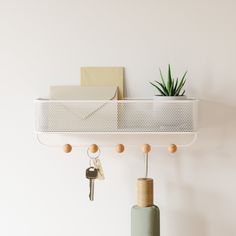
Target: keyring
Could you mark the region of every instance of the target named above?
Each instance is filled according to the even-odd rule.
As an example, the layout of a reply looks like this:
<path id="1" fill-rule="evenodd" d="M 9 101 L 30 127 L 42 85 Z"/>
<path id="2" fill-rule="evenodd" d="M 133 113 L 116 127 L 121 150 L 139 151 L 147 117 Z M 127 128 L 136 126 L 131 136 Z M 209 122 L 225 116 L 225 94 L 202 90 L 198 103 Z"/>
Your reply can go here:
<path id="1" fill-rule="evenodd" d="M 89 150 L 89 148 L 87 149 L 87 154 L 90 159 L 95 159 L 99 157 L 101 153 L 100 149 L 98 148 L 98 151 L 96 153 L 94 153 L 94 156 L 91 155 L 92 153 Z M 97 154 L 97 155 L 96 154 Z M 96 155 L 96 156 L 95 155 Z"/>

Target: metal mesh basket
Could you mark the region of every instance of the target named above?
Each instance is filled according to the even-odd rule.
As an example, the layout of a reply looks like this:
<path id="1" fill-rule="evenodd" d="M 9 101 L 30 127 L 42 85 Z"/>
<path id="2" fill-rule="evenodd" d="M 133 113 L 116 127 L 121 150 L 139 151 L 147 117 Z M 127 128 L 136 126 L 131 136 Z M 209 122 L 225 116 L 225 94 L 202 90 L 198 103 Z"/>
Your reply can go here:
<path id="1" fill-rule="evenodd" d="M 195 132 L 197 129 L 197 100 L 191 99 L 186 100 L 166 101 L 142 100 L 94 101 L 46 100 L 40 100 L 36 100 L 36 132 L 57 132 L 90 133 L 92 132 L 133 133 L 137 132 L 142 133 L 177 132 Z"/>

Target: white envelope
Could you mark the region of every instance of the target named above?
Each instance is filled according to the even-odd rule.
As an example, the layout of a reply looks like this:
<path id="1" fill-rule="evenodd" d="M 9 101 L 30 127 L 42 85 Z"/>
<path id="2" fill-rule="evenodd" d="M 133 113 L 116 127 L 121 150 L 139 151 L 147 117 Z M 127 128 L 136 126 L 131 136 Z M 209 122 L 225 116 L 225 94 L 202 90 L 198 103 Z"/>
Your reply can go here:
<path id="1" fill-rule="evenodd" d="M 110 131 L 111 132 L 117 130 L 117 104 L 114 102 L 108 102 L 112 100 L 117 100 L 118 95 L 117 91 L 117 87 L 91 87 L 69 86 L 52 86 L 50 89 L 50 100 L 59 100 L 49 104 L 48 111 L 49 109 L 48 118 L 48 131 L 55 132 L 91 132 L 95 131 L 106 132 Z"/>
<path id="2" fill-rule="evenodd" d="M 92 86 L 88 87 L 76 86 L 51 86 L 50 89 L 50 99 L 57 100 L 110 100 L 117 99 L 118 94 L 117 93 L 117 86 L 104 86 L 98 87 Z"/>

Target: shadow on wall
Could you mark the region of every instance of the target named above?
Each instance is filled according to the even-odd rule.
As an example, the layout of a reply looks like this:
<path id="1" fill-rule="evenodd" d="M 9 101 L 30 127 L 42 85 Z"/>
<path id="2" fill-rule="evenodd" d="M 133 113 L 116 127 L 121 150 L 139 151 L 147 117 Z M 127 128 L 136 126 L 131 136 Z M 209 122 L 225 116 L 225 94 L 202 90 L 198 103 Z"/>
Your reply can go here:
<path id="1" fill-rule="evenodd" d="M 230 106 L 225 105 L 227 104 L 222 104 L 203 100 L 200 103 L 200 111 L 199 109 L 200 119 L 200 131 L 204 131 L 209 130 L 213 131 L 219 135 L 215 138 L 218 138 L 222 141 L 224 134 L 235 134 L 236 128 L 236 107 Z"/>
<path id="2" fill-rule="evenodd" d="M 200 102 L 199 117 L 199 136 L 195 151 L 199 152 L 199 157 L 204 157 L 209 154 L 211 157 L 214 152 L 214 160 L 221 159 L 228 159 L 235 156 L 234 148 L 235 144 L 236 132 L 236 107 L 228 106 L 224 104 L 217 103 L 204 100 Z M 232 159 L 236 160 L 235 158 Z"/>
<path id="3" fill-rule="evenodd" d="M 236 186 L 235 182 L 236 178 L 236 156 L 235 152 L 236 138 L 236 107 L 226 106 L 228 105 L 207 101 L 201 101 L 199 113 L 200 123 L 199 136 L 197 142 L 191 147 L 185 150 L 175 158 L 174 162 L 175 179 L 169 178 L 165 182 L 165 187 L 168 194 L 165 201 L 168 203 L 168 211 L 164 212 L 168 220 L 168 225 L 163 224 L 163 227 L 168 231 L 168 235 L 183 236 L 183 235 L 196 236 L 236 236 L 235 220 L 236 216 Z"/>

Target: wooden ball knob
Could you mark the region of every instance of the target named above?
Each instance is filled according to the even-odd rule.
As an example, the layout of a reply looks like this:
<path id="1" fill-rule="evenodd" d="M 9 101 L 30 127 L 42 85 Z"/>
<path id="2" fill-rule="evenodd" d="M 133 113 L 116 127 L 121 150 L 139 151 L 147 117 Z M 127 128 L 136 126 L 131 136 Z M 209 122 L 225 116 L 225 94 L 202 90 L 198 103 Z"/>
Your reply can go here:
<path id="1" fill-rule="evenodd" d="M 117 144 L 116 146 L 116 150 L 119 154 L 120 153 L 124 152 L 125 148 L 126 147 L 122 144 Z"/>
<path id="2" fill-rule="evenodd" d="M 150 152 L 151 150 L 151 146 L 148 144 L 144 144 L 143 146 L 142 144 L 142 149 L 143 153 L 147 153 L 146 154 Z"/>
<path id="3" fill-rule="evenodd" d="M 64 152 L 66 153 L 70 153 L 72 150 L 72 146 L 69 144 L 65 144 L 63 148 Z"/>
<path id="4" fill-rule="evenodd" d="M 168 152 L 173 153 L 175 153 L 177 150 L 177 146 L 174 144 L 172 144 L 168 146 Z"/>
<path id="5" fill-rule="evenodd" d="M 89 151 L 92 153 L 96 153 L 97 152 L 99 148 L 98 145 L 94 144 L 92 144 L 91 146 L 90 144 Z"/>

